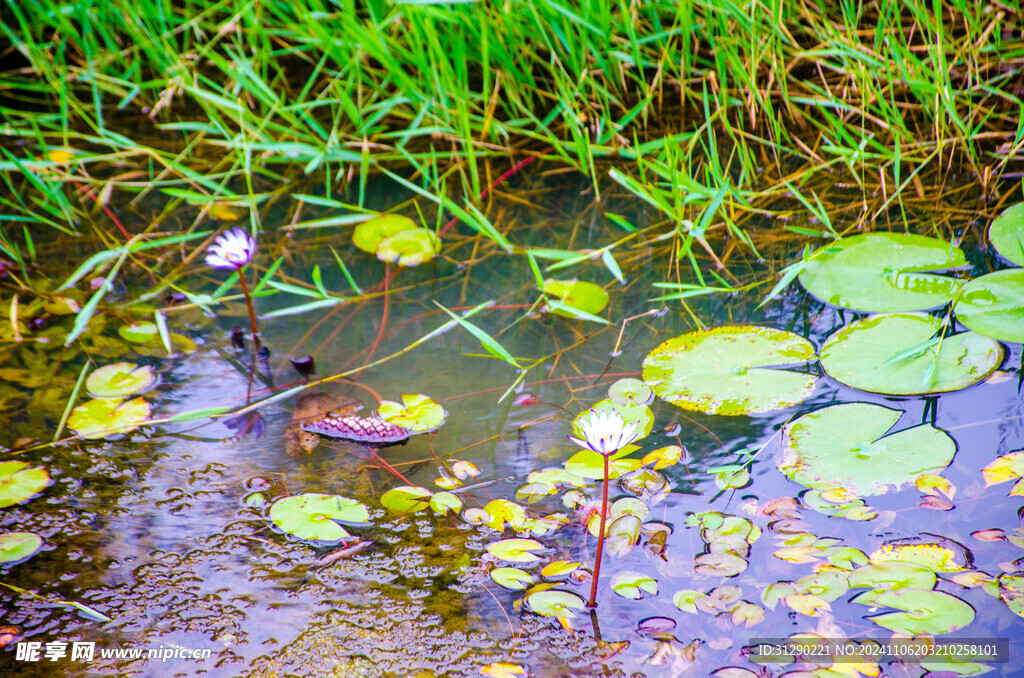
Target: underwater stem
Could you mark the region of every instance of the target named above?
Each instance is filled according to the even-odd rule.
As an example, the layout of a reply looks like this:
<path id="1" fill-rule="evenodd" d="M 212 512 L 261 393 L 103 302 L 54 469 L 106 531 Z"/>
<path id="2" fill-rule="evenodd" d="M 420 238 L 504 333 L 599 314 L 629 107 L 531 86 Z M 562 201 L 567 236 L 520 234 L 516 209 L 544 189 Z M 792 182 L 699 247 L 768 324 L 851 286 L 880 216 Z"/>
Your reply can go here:
<path id="1" fill-rule="evenodd" d="M 587 608 L 595 608 L 597 605 L 596 598 L 603 551 L 603 545 L 605 538 L 606 519 L 608 510 L 609 461 L 609 456 L 606 454 L 602 454 L 604 467 L 602 499 L 597 548 L 591 586 L 590 598 L 587 604 Z"/>

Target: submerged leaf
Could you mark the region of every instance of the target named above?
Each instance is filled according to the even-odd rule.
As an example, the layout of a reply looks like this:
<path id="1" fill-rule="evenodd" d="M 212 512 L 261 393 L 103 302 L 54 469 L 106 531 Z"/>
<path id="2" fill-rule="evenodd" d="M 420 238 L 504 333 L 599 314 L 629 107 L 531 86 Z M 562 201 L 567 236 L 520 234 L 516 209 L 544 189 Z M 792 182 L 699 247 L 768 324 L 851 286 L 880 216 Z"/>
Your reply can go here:
<path id="1" fill-rule="evenodd" d="M 407 217 L 395 214 L 384 214 L 369 219 L 358 224 L 353 231 L 352 243 L 358 248 L 368 253 L 375 254 L 381 242 L 404 231 L 415 229 L 419 228 L 416 223 Z"/>
<path id="2" fill-rule="evenodd" d="M 545 279 L 542 291 L 546 294 L 557 299 L 570 309 L 553 308 L 552 313 L 566 317 L 579 317 L 572 313 L 572 309 L 591 315 L 595 315 L 601 312 L 607 305 L 609 301 L 609 295 L 603 288 L 590 282 L 575 280 L 566 281 L 562 280 Z"/>

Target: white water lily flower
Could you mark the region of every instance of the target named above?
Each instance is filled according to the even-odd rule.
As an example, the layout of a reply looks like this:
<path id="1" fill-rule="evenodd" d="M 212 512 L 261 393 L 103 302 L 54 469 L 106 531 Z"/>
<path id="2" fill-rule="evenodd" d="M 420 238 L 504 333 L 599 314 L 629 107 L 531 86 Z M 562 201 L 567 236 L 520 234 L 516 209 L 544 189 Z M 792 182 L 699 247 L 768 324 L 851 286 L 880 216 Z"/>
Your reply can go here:
<path id="1" fill-rule="evenodd" d="M 615 409 L 605 411 L 591 410 L 589 417 L 579 419 L 579 425 L 583 433 L 584 439 L 579 439 L 568 435 L 569 439 L 578 445 L 604 455 L 608 455 L 625 447 L 641 437 L 637 422 L 626 423 Z"/>
<path id="2" fill-rule="evenodd" d="M 254 239 L 241 228 L 236 227 L 215 238 L 215 244 L 208 248 L 209 254 L 206 258 L 207 265 L 214 268 L 240 269 L 249 263 L 255 253 L 256 245 Z"/>

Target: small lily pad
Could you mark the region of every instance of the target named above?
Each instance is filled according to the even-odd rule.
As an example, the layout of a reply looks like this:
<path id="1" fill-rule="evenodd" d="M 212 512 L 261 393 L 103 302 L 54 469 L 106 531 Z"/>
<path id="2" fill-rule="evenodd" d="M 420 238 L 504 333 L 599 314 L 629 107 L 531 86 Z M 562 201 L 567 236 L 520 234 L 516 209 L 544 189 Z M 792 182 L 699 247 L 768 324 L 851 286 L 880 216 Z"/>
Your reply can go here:
<path id="1" fill-rule="evenodd" d="M 440 249 L 440 241 L 434 233 L 422 228 L 413 228 L 384 239 L 379 243 L 375 253 L 379 260 L 395 263 L 400 266 L 414 267 L 433 259 Z"/>
<path id="2" fill-rule="evenodd" d="M 926 423 L 891 434 L 886 434 L 902 416 L 903 412 L 867 403 L 845 403 L 820 409 L 805 415 L 786 426 L 783 431 L 783 441 L 778 467 L 783 474 L 804 486 L 816 489 L 841 488 L 857 496 L 873 496 L 901 489 L 914 483 L 922 474 L 939 472 L 950 464 L 956 449 L 954 441 L 944 432 Z"/>
<path id="3" fill-rule="evenodd" d="M 971 330 L 992 338 L 1017 343 L 1024 343 L 1024 270 L 1012 269 L 994 272 L 972 280 L 964 285 L 954 308 L 957 319 Z"/>
<path id="4" fill-rule="evenodd" d="M 1015 614 L 1024 618 L 1024 576 L 1017 574 L 1004 573 L 999 576 L 998 581 L 999 588 L 998 597 Z"/>
<path id="5" fill-rule="evenodd" d="M 654 398 L 653 390 L 643 381 L 633 378 L 623 378 L 612 384 L 608 391 L 608 397 L 616 406 L 645 406 L 650 405 Z"/>
<path id="6" fill-rule="evenodd" d="M 526 563 L 535 562 L 541 558 L 533 552 L 544 550 L 544 545 L 533 539 L 512 538 L 493 542 L 487 545 L 487 552 L 498 558 L 509 562 Z"/>
<path id="7" fill-rule="evenodd" d="M 352 241 L 356 248 L 375 255 L 381 242 L 402 232 L 419 228 L 416 223 L 407 217 L 395 214 L 383 214 L 360 223 L 354 229 Z"/>
<path id="8" fill-rule="evenodd" d="M 1012 480 L 1018 481 L 1010 492 L 1010 496 L 1024 496 L 1024 450 L 1018 450 L 999 457 L 991 462 L 983 468 L 982 472 L 986 487 Z"/>
<path id="9" fill-rule="evenodd" d="M 128 401 L 100 398 L 90 400 L 74 408 L 68 420 L 68 427 L 81 437 L 89 439 L 98 439 L 120 435 L 137 427 L 150 417 L 151 411 L 150 403 L 139 397 Z"/>
<path id="10" fill-rule="evenodd" d="M 954 596 L 940 591 L 911 589 L 867 591 L 853 598 L 852 602 L 873 606 L 885 606 L 903 610 L 867 617 L 873 622 L 892 631 L 910 636 L 922 634 L 944 634 L 963 628 L 975 620 L 975 611 L 969 604 Z"/>
<path id="11" fill-rule="evenodd" d="M 798 279 L 808 292 L 828 304 L 863 312 L 891 312 L 924 310 L 937 307 L 949 302 L 961 284 L 959 280 L 927 272 L 947 270 L 964 266 L 966 261 L 963 251 L 957 247 L 938 239 L 912 234 L 876 233 L 852 236 L 838 241 L 808 260 Z"/>
<path id="12" fill-rule="evenodd" d="M 311 493 L 282 497 L 270 507 L 269 517 L 275 526 L 284 532 L 302 540 L 311 540 L 327 542 L 337 542 L 351 535 L 335 521 L 358 524 L 369 522 L 369 513 L 367 507 L 359 501 L 341 496 Z"/>
<path id="13" fill-rule="evenodd" d="M 561 280 L 545 279 L 542 291 L 567 306 L 590 315 L 596 315 L 606 308 L 609 301 L 608 292 L 599 286 L 589 282 L 577 280 Z M 552 313 L 566 317 L 577 317 L 570 310 L 555 308 Z"/>
<path id="14" fill-rule="evenodd" d="M 29 467 L 28 462 L 14 461 L 0 462 L 0 508 L 9 506 L 23 502 L 39 494 L 50 483 L 50 476 L 44 467 Z"/>
<path id="15" fill-rule="evenodd" d="M 993 373 L 1002 362 L 1005 353 L 998 342 L 973 332 L 968 332 L 939 338 L 935 336 L 942 326 L 937 317 L 916 313 L 882 315 L 865 318 L 848 325 L 829 337 L 821 349 L 821 365 L 829 376 L 852 387 L 871 392 L 898 395 L 930 394 L 958 390 L 979 382 Z"/>
<path id="16" fill-rule="evenodd" d="M 991 244 L 1001 256 L 1019 266 L 1024 265 L 1024 203 L 1017 203 L 1004 210 L 991 224 L 988 235 Z"/>
<path id="17" fill-rule="evenodd" d="M 800 366 L 814 358 L 813 344 L 795 334 L 776 329 L 753 326 L 727 326 L 682 335 L 664 342 L 648 354 L 643 363 L 643 380 L 650 385 L 659 397 L 684 409 L 723 415 L 743 415 L 760 413 L 791 406 L 807 398 L 813 391 L 816 380 L 814 375 L 779 368 Z"/>
<path id="18" fill-rule="evenodd" d="M 494 581 L 503 587 L 510 590 L 524 590 L 534 583 L 533 577 L 528 573 L 518 568 L 500 567 L 491 571 L 491 576 Z"/>
<path id="19" fill-rule="evenodd" d="M 580 595 L 567 591 L 554 589 L 552 590 L 540 590 L 527 596 L 526 601 L 531 611 L 544 616 L 552 616 L 562 618 L 575 618 L 574 610 L 583 610 L 587 603 Z"/>
<path id="20" fill-rule="evenodd" d="M 614 592 L 623 597 L 635 600 L 642 598 L 645 594 L 653 596 L 657 595 L 658 591 L 657 580 L 649 576 L 633 572 L 625 572 L 617 574 L 613 577 L 611 585 Z"/>
<path id="21" fill-rule="evenodd" d="M 401 513 L 414 513 L 425 510 L 429 507 L 432 494 L 429 489 L 413 486 L 400 486 L 387 491 L 380 498 L 381 504 L 387 509 Z"/>
<path id="22" fill-rule="evenodd" d="M 436 430 L 444 423 L 447 413 L 444 408 L 426 395 L 418 394 L 401 394 L 402 404 L 393 401 L 385 400 L 380 403 L 377 412 L 378 416 L 387 421 L 400 427 L 416 433 L 424 433 Z"/>
<path id="23" fill-rule="evenodd" d="M 101 367 L 90 374 L 86 381 L 86 388 L 90 395 L 96 398 L 119 398 L 139 392 L 149 387 L 155 382 L 156 378 L 149 366 L 140 366 L 127 362 L 122 362 Z"/>
<path id="24" fill-rule="evenodd" d="M 11 564 L 24 561 L 38 552 L 44 540 L 37 534 L 25 532 L 7 532 L 0 535 L 0 564 Z"/>
<path id="25" fill-rule="evenodd" d="M 152 322 L 140 322 L 118 327 L 118 334 L 124 339 L 129 342 L 145 344 L 158 341 L 159 337 L 157 325 Z"/>

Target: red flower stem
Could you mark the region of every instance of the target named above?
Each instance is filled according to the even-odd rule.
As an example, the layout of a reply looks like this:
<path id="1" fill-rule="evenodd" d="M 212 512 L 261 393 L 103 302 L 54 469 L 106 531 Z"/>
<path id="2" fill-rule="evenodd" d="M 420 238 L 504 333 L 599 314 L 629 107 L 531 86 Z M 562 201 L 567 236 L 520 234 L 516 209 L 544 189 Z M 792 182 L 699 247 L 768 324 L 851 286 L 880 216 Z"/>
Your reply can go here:
<path id="1" fill-rule="evenodd" d="M 596 609 L 597 605 L 596 599 L 599 577 L 603 552 L 603 545 L 605 538 L 605 534 L 606 518 L 608 510 L 608 490 L 610 470 L 609 467 L 609 455 L 602 454 L 604 468 L 602 501 L 597 548 L 593 573 L 590 597 L 587 607 Z"/>
<path id="2" fill-rule="evenodd" d="M 260 345 L 259 333 L 255 314 L 253 306 L 246 282 L 243 269 L 239 268 L 238 272 L 240 284 L 246 301 L 250 322 L 253 341 L 252 358 L 252 362 L 251 369 L 255 371 L 257 362 Z"/>

